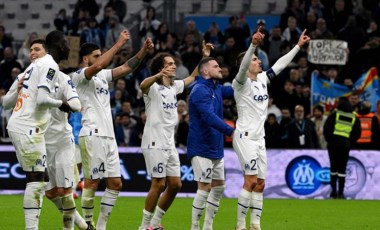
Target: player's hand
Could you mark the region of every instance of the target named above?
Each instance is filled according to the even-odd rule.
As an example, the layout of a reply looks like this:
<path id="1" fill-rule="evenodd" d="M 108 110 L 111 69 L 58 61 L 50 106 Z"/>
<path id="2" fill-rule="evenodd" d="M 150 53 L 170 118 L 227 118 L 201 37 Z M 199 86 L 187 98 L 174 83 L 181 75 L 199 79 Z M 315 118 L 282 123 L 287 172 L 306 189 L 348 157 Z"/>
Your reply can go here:
<path id="1" fill-rule="evenodd" d="M 174 77 L 176 74 L 176 67 L 173 65 L 170 66 L 168 65 L 166 66 L 162 69 L 160 73 L 164 76 L 162 77 L 170 77 L 170 76 Z"/>
<path id="2" fill-rule="evenodd" d="M 154 44 L 151 38 L 147 38 L 144 43 L 144 47 L 146 50 L 150 50 L 154 48 Z"/>
<path id="3" fill-rule="evenodd" d="M 305 34 L 307 30 L 305 28 L 304 30 L 300 36 L 300 37 L 297 44 L 299 45 L 297 46 L 304 47 L 302 46 L 309 42 L 310 38 L 309 36 L 305 35 Z"/>
<path id="4" fill-rule="evenodd" d="M 211 52 L 211 50 L 215 49 L 214 48 L 213 44 L 209 43 L 205 43 L 204 39 L 202 42 L 202 51 L 203 57 L 209 57 Z"/>
<path id="5" fill-rule="evenodd" d="M 261 30 L 264 28 L 262 27 L 264 26 L 260 25 L 255 33 L 252 37 L 252 44 L 255 45 L 259 45 L 263 40 L 265 36 L 265 34 L 261 33 Z"/>
<path id="6" fill-rule="evenodd" d="M 22 89 L 23 88 L 24 76 L 22 76 L 19 80 L 17 84 L 17 93 L 19 93 Z"/>
<path id="7" fill-rule="evenodd" d="M 68 103 L 67 102 L 63 102 L 61 106 L 58 108 L 63 112 L 69 113 L 71 110 L 72 112 L 72 110 Z"/>
<path id="8" fill-rule="evenodd" d="M 121 30 L 119 37 L 119 41 L 123 43 L 121 44 L 123 44 L 130 40 L 130 35 L 128 31 L 129 30 L 123 30 L 122 32 Z"/>

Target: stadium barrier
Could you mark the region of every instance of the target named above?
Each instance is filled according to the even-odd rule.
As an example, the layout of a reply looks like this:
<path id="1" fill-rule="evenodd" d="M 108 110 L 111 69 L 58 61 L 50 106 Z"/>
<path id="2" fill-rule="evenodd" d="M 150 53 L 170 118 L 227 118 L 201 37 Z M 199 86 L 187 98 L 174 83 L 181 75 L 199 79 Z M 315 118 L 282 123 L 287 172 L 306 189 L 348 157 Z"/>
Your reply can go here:
<path id="1" fill-rule="evenodd" d="M 273 198 L 324 199 L 329 197 L 330 191 L 329 183 L 330 179 L 329 161 L 328 157 L 327 150 L 278 150 L 270 149 L 267 151 L 268 165 L 266 179 L 266 186 L 264 194 L 265 198 Z M 357 199 L 380 200 L 380 173 L 375 173 L 380 171 L 380 151 L 351 150 L 346 173 L 346 183 L 345 194 L 348 199 Z M 150 186 L 150 179 L 146 172 L 144 159 L 140 148 L 126 147 L 120 147 L 121 171 L 123 186 L 121 195 L 130 196 L 145 196 Z M 0 146 L 0 194 L 12 194 L 23 193 L 25 186 L 25 176 L 17 161 L 13 146 Z M 226 184 L 225 197 L 236 198 L 240 191 L 243 181 L 240 164 L 233 149 L 225 149 L 225 162 Z M 190 161 L 188 160 L 184 149 L 177 149 L 180 154 L 181 168 L 181 178 L 183 186 L 179 195 L 183 197 L 190 197 L 194 196 L 197 189 Z M 104 191 L 104 184 L 103 182 L 99 191 Z"/>

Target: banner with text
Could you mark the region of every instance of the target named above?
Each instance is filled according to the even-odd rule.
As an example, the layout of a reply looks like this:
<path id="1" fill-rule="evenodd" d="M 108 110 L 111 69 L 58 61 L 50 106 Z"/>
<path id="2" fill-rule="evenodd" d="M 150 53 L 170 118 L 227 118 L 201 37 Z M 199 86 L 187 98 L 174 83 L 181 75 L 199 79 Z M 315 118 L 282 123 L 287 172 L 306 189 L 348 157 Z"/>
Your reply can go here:
<path id="1" fill-rule="evenodd" d="M 348 46 L 346 41 L 336 40 L 331 40 L 318 39 L 314 40 L 310 40 L 307 52 L 308 52 L 308 61 L 314 64 L 340 65 L 345 65 L 347 61 L 348 51 Z"/>

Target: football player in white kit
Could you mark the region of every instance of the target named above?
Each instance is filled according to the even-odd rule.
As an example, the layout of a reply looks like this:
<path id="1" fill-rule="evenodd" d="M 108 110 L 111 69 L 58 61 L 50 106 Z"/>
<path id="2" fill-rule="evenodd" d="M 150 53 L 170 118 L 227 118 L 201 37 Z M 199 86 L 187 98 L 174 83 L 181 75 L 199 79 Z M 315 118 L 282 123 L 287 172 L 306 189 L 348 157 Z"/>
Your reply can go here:
<path id="1" fill-rule="evenodd" d="M 147 116 L 147 120 L 144 129 L 141 146 L 145 161 L 148 174 L 151 178 L 151 186 L 145 201 L 142 222 L 139 229 L 143 230 L 148 229 L 163 229 L 160 223 L 165 213 L 172 203 L 181 187 L 180 172 L 180 163 L 178 153 L 175 146 L 174 133 L 175 127 L 178 122 L 177 101 L 176 95 L 182 93 L 185 87 L 192 83 L 198 73 L 197 66 L 194 70 L 191 75 L 182 80 L 173 80 L 176 73 L 176 66 L 173 56 L 168 53 L 159 53 L 153 59 L 150 68 L 152 76 L 145 79 L 140 85 L 140 87 L 143 93 Z M 203 42 L 203 47 L 202 52 L 204 57 L 208 57 L 213 48 L 212 44 Z M 163 193 L 160 199 L 161 192 Z"/>
<path id="2" fill-rule="evenodd" d="M 62 60 L 67 59 L 69 51 L 68 45 L 63 33 L 59 31 L 53 31 L 48 34 L 46 38 L 46 42 L 49 54 L 37 59 L 28 66 L 22 77 L 22 88 L 19 92 L 15 106 L 7 127 L 8 131 L 16 150 L 16 154 L 19 162 L 26 174 L 27 179 L 27 183 L 24 195 L 24 212 L 26 229 L 38 229 L 38 223 L 40 212 L 42 205 L 42 198 L 45 186 L 44 180 L 46 165 L 46 150 L 44 134 L 47 128 L 50 117 L 48 110 L 53 107 L 58 107 L 62 110 L 69 110 L 69 105 L 65 102 L 51 98 L 49 94 L 54 91 L 55 84 L 57 80 L 59 72 L 59 67 L 57 63 Z"/>
<path id="3" fill-rule="evenodd" d="M 264 35 L 260 32 L 261 26 L 252 38 L 252 43 L 246 52 L 240 65 L 239 71 L 233 81 L 234 95 L 236 102 L 238 114 L 238 118 L 233 140 L 233 146 L 239 159 L 244 175 L 244 183 L 238 198 L 237 219 L 237 224 L 236 229 L 241 230 L 246 229 L 246 214 L 249 206 L 251 210 L 250 230 L 260 230 L 260 220 L 263 204 L 263 193 L 267 166 L 265 142 L 264 123 L 267 117 L 268 97 L 267 83 L 281 72 L 292 60 L 298 52 L 310 39 L 307 35 L 305 35 L 306 30 L 303 31 L 296 46 L 290 51 L 279 59 L 269 70 L 265 71 L 262 70 L 261 62 L 254 53 L 255 49 L 263 39 Z"/>
<path id="4" fill-rule="evenodd" d="M 148 52 L 153 46 L 151 39 L 147 39 L 139 52 L 133 57 L 120 66 L 113 69 L 105 69 L 108 65 L 116 53 L 130 38 L 129 33 L 125 30 L 121 32 L 118 40 L 112 48 L 102 55 L 99 47 L 94 44 L 82 44 L 80 51 L 80 59 L 82 68 L 72 74 L 72 79 L 77 90 L 82 106 L 82 128 L 79 135 L 79 145 L 81 150 L 84 179 L 85 184 L 82 195 L 82 210 L 86 222 L 91 223 L 93 220 L 95 193 L 100 182 L 100 178 L 105 178 L 106 182 L 106 189 L 102 198 L 100 210 L 96 228 L 100 230 L 106 228 L 106 223 L 122 187 L 119 156 L 113 126 L 113 122 L 110 105 L 110 97 L 108 85 L 110 82 L 122 77 L 135 70 Z"/>
<path id="5" fill-rule="evenodd" d="M 71 126 L 67 127 L 66 114 L 60 111 L 55 107 L 50 110 L 52 116 L 45 134 L 45 138 L 47 153 L 46 164 L 49 177 L 49 181 L 45 187 L 46 195 L 57 207 L 63 214 L 64 229 L 73 229 L 74 219 L 77 226 L 81 229 L 87 229 L 88 227 L 84 220 L 76 210 L 74 201 L 71 192 L 73 172 L 72 164 L 74 163 L 72 157 L 73 153 L 70 145 L 72 138 L 68 131 Z M 62 99 L 67 101 L 70 107 L 74 110 L 80 110 L 80 104 L 78 96 L 72 87 L 71 79 L 61 71 L 54 90 L 53 95 L 55 99 Z M 7 94 L 3 99 L 3 106 L 10 108 L 14 107 L 17 101 L 17 95 L 22 88 L 23 80 L 21 73 L 14 82 Z M 36 39 L 31 44 L 30 51 L 30 58 L 31 62 L 46 55 L 47 54 L 45 41 L 41 39 Z M 65 130 L 67 135 L 63 135 Z"/>

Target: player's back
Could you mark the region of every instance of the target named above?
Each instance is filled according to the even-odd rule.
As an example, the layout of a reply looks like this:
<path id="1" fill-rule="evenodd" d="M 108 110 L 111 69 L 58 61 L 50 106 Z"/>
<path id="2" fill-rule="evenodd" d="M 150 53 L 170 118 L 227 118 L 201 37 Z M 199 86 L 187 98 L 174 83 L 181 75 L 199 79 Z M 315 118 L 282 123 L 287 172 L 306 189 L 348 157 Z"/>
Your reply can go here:
<path id="1" fill-rule="evenodd" d="M 23 87 L 19 94 L 13 113 L 8 123 L 8 129 L 15 132 L 24 133 L 29 133 L 31 129 L 35 130 L 38 133 L 42 133 L 46 131 L 47 125 L 49 118 L 48 107 L 37 105 L 37 96 L 39 88 L 43 87 L 51 91 L 58 76 L 59 68 L 58 66 L 50 55 L 45 55 L 44 57 L 37 59 L 28 66 L 24 73 L 23 82 Z"/>
<path id="2" fill-rule="evenodd" d="M 55 142 L 60 141 L 60 137 L 72 137 L 72 128 L 68 121 L 67 117 L 67 113 L 63 112 L 57 108 L 51 108 L 50 113 L 51 111 L 51 118 L 49 121 L 49 126 L 46 132 L 45 137 L 46 143 Z M 59 100 L 68 101 L 74 98 L 78 98 L 78 95 L 70 77 L 64 73 L 60 72 L 55 89 L 54 88 L 53 98 Z"/>

